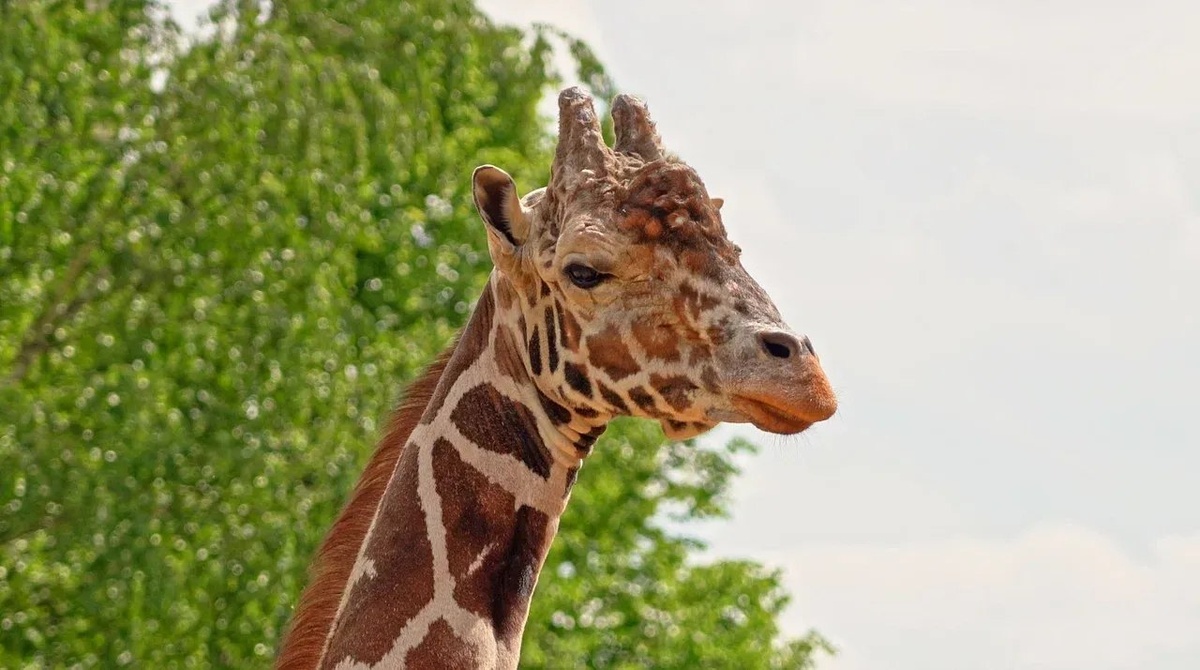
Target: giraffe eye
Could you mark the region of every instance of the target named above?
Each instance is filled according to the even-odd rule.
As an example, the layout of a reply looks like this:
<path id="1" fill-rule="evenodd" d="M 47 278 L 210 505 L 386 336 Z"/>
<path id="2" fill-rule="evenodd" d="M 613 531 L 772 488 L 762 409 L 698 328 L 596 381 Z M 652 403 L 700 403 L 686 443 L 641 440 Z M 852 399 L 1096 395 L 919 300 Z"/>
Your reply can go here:
<path id="1" fill-rule="evenodd" d="M 576 286 L 583 289 L 589 289 L 595 287 L 610 276 L 600 272 L 588 266 L 577 263 L 572 263 L 564 268 L 564 273 L 571 282 Z"/>

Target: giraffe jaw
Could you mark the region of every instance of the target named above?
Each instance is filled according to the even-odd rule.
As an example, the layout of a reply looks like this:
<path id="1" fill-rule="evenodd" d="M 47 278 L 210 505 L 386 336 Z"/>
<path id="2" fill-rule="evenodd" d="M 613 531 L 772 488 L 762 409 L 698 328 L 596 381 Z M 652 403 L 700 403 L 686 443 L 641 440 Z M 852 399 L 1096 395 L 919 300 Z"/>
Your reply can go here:
<path id="1" fill-rule="evenodd" d="M 793 406 L 783 407 L 776 399 L 760 396 L 736 395 L 731 398 L 731 404 L 736 413 L 740 415 L 742 422 L 748 422 L 762 430 L 776 434 L 793 435 L 804 431 L 817 422 L 829 418 L 834 412 L 835 406 L 818 404 L 812 407 L 797 408 Z"/>

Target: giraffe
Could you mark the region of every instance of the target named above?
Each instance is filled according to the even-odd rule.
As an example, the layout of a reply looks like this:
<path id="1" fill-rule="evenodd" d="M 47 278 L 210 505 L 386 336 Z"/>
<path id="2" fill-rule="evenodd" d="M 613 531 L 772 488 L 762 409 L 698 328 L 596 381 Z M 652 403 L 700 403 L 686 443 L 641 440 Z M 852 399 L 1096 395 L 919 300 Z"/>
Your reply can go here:
<path id="1" fill-rule="evenodd" d="M 709 196 L 696 171 L 665 150 L 644 102 L 621 94 L 611 103 L 616 145 L 606 146 L 591 98 L 577 87 L 559 94 L 559 136 L 548 185 L 520 197 L 510 175 L 488 164 L 473 171 L 472 188 L 494 268 L 467 324 L 455 341 L 409 389 L 347 504 L 325 538 L 276 662 L 279 670 L 407 668 L 515 669 L 531 596 L 579 469 L 611 418 L 626 414 L 657 420 L 671 439 L 699 435 L 720 422 L 748 422 L 773 433 L 795 434 L 835 413 L 836 398 L 807 337 L 788 329 L 765 291 L 746 273 L 720 219 L 721 200 Z"/>

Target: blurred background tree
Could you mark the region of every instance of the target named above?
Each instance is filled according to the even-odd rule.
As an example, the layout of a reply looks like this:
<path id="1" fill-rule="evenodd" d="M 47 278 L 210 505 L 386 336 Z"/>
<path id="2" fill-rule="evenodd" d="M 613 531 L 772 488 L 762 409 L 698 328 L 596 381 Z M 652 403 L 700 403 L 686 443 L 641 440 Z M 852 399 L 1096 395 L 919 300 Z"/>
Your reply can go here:
<path id="1" fill-rule="evenodd" d="M 463 322 L 491 267 L 467 190 L 471 168 L 486 161 L 506 167 L 526 190 L 545 182 L 554 134 L 537 105 L 559 80 L 551 64 L 554 40 L 564 40 L 584 77 L 601 96 L 611 93 L 602 68 L 584 44 L 543 25 L 527 31 L 495 25 L 467 0 L 228 2 L 214 10 L 212 35 L 189 45 L 156 1 L 11 0 L 0 4 L 0 667 L 267 667 L 305 577 L 308 560 L 358 475 L 402 383 L 415 375 Z M 825 643 L 816 635 L 784 640 L 775 621 L 787 600 L 777 574 L 749 562 L 699 563 L 699 542 L 665 531 L 663 523 L 723 515 L 739 442 L 720 449 L 667 442 L 652 423 L 618 421 L 584 470 L 537 592 L 525 640 L 523 668 L 807 668 Z"/>

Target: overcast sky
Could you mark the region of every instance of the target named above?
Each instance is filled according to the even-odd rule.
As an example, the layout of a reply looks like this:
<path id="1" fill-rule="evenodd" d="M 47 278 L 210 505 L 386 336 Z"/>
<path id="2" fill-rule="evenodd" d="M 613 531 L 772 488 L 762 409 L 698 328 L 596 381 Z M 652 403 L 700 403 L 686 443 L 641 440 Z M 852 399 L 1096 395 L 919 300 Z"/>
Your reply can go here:
<path id="1" fill-rule="evenodd" d="M 705 528 L 716 555 L 752 557 L 782 568 L 795 601 L 784 622 L 791 633 L 816 626 L 842 650 L 822 670 L 1196 670 L 1200 661 L 1200 295 L 1200 4 L 1186 0 L 798 1 L 484 0 L 483 7 L 504 22 L 550 21 L 588 39 L 624 90 L 645 97 L 667 143 L 700 172 L 713 194 L 725 197 L 724 218 L 750 270 L 774 297 L 793 328 L 810 335 L 842 399 L 838 417 L 788 441 L 747 431 L 763 448 L 737 484 L 734 520 Z"/>

